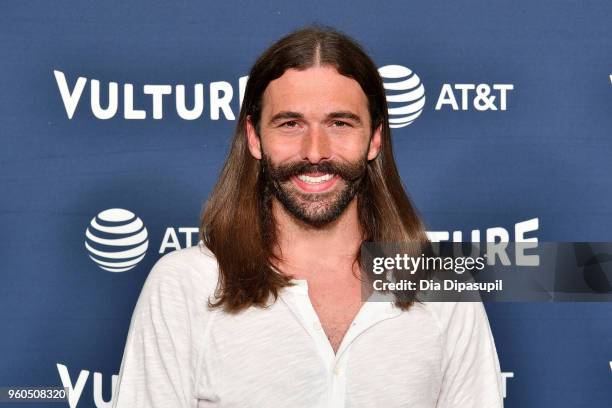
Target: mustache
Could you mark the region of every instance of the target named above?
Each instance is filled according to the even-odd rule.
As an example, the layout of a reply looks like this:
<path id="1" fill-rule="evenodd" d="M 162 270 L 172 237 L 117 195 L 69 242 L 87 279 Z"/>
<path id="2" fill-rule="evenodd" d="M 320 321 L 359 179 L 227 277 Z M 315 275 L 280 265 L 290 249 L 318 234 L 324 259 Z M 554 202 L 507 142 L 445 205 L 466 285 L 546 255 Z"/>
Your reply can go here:
<path id="1" fill-rule="evenodd" d="M 364 174 L 367 164 L 366 160 L 361 160 L 351 163 L 340 163 L 333 161 L 326 161 L 315 164 L 304 162 L 298 162 L 275 166 L 271 162 L 268 157 L 265 157 L 266 164 L 264 167 L 265 171 L 268 171 L 271 178 L 278 181 L 283 182 L 287 181 L 292 177 L 307 173 L 323 173 L 327 174 L 338 175 L 342 178 L 348 181 L 355 181 L 361 178 Z"/>

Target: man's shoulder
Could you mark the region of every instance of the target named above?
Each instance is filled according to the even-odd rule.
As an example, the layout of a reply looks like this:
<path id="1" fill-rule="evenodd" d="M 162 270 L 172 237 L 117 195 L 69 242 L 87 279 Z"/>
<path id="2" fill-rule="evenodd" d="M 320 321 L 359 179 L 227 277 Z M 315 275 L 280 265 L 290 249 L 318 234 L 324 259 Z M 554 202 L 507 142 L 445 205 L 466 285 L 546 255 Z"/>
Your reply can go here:
<path id="1" fill-rule="evenodd" d="M 424 302 L 419 305 L 429 313 L 437 324 L 441 332 L 446 332 L 451 325 L 470 325 L 483 320 L 488 321 L 484 307 L 483 302 Z"/>
<path id="2" fill-rule="evenodd" d="M 169 265 L 194 266 L 207 269 L 211 268 L 216 269 L 217 267 L 217 262 L 215 256 L 205 244 L 203 241 L 199 241 L 197 245 L 192 246 L 176 250 L 163 255 L 157 262 L 158 264 Z"/>
<path id="3" fill-rule="evenodd" d="M 205 291 L 210 292 L 216 287 L 218 280 L 218 266 L 217 261 L 213 253 L 200 241 L 197 245 L 177 250 L 164 255 L 155 263 L 147 278 L 147 283 L 166 284 L 181 286 L 184 290 L 195 291 Z"/>

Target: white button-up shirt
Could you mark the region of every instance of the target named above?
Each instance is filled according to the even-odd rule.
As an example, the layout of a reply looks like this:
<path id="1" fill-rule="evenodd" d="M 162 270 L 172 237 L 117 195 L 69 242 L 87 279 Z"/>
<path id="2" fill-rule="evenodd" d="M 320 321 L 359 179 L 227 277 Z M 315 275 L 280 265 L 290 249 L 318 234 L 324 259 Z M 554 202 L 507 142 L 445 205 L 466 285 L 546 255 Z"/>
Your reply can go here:
<path id="1" fill-rule="evenodd" d="M 133 314 L 113 398 L 113 408 L 188 408 L 219 407 L 260 408 L 341 407 L 482 408 L 503 406 L 499 362 L 486 315 L 482 303 L 416 303 L 407 312 L 397 308 L 391 302 L 365 302 L 347 331 L 337 352 L 333 351 L 309 298 L 307 280 L 295 280 L 296 286 L 282 289 L 280 297 L 266 308 L 250 308 L 238 314 L 228 314 L 219 308 L 209 309 L 206 304 L 217 286 L 218 267 L 213 254 L 201 242 L 196 246 L 176 251 L 162 257 L 155 265 L 146 280 Z"/>

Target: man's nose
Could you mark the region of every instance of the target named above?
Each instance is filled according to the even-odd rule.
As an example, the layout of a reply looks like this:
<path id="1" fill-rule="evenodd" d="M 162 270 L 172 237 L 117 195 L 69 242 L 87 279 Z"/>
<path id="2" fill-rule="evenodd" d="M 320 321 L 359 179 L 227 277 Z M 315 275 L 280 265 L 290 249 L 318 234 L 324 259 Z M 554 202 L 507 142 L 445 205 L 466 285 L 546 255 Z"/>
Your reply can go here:
<path id="1" fill-rule="evenodd" d="M 317 163 L 322 160 L 329 159 L 331 155 L 330 137 L 321 126 L 311 126 L 303 136 L 302 145 L 302 158 L 312 163 Z"/>

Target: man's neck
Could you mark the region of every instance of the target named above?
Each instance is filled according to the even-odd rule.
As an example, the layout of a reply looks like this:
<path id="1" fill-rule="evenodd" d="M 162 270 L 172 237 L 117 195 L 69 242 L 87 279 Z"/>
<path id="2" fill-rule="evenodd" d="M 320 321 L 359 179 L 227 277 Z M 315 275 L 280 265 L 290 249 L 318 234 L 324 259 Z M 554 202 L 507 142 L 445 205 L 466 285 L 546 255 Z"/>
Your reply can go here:
<path id="1" fill-rule="evenodd" d="M 297 279 L 306 279 L 310 281 L 336 281 L 340 279 L 349 278 L 355 266 L 354 262 L 362 241 L 362 232 L 359 224 L 356 198 L 351 202 L 337 220 L 321 228 L 315 228 L 300 221 L 287 212 L 284 207 L 274 198 L 272 208 L 272 212 L 277 228 L 278 244 L 282 261 L 280 268 Z"/>

